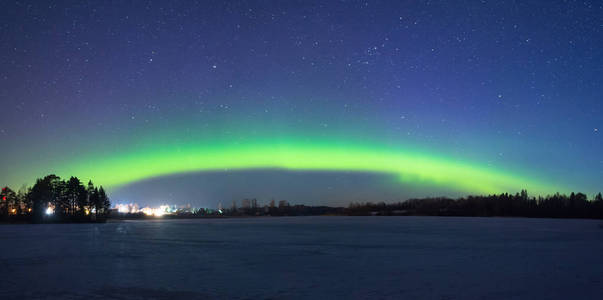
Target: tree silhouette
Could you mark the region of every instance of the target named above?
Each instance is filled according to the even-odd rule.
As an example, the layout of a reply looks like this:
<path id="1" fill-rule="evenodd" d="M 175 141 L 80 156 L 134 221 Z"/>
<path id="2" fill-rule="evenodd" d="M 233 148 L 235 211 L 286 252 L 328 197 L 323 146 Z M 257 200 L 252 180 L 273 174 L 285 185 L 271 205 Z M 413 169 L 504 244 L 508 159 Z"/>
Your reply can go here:
<path id="1" fill-rule="evenodd" d="M 31 202 L 30 204 L 28 193 L 29 195 L 29 189 L 24 184 L 19 190 L 17 193 L 17 215 L 21 216 L 30 212 L 31 212 Z"/>
<path id="2" fill-rule="evenodd" d="M 97 213 L 99 210 L 103 215 L 107 214 L 110 208 L 110 202 L 102 186 L 101 185 L 98 191 L 98 197 L 97 195 L 98 201 L 98 205 L 96 209 Z"/>
<path id="3" fill-rule="evenodd" d="M 3 218 L 8 218 L 9 214 L 15 214 L 16 212 L 16 208 L 15 204 L 17 203 L 17 197 L 15 192 L 8 187 L 4 187 L 0 193 L 0 214 L 1 214 Z"/>
<path id="4" fill-rule="evenodd" d="M 512 196 L 506 193 L 497 195 L 479 196 L 469 196 L 457 199 L 441 198 L 412 199 L 402 202 L 390 204 L 351 203 L 347 210 L 347 214 L 354 215 L 369 215 L 373 214 L 384 215 L 423 215 L 446 216 L 507 216 L 530 217 L 571 218 L 603 218 L 603 198 L 598 193 L 591 202 L 584 193 L 571 193 L 569 197 L 558 193 L 544 197 L 529 197 L 527 191 L 524 190 Z"/>
<path id="5" fill-rule="evenodd" d="M 33 222 L 40 222 L 43 220 L 46 210 L 51 203 L 55 202 L 55 193 L 54 184 L 58 179 L 58 177 L 54 175 L 48 175 L 42 179 L 38 179 L 32 188 L 29 194 L 30 201 L 32 202 Z"/>
<path id="6" fill-rule="evenodd" d="M 91 191 L 88 191 L 88 195 L 90 204 L 94 209 L 94 214 L 95 218 L 98 218 L 100 207 L 101 207 L 99 193 L 98 188 L 94 187 Z"/>
<path id="7" fill-rule="evenodd" d="M 110 209 L 110 202 L 103 188 L 97 189 L 90 180 L 87 189 L 77 177 L 70 177 L 68 181 L 64 181 L 58 176 L 52 174 L 43 178 L 39 178 L 31 188 L 24 186 L 16 194 L 9 187 L 3 188 L 0 198 L 6 201 L 0 201 L 0 216 L 3 218 L 9 217 L 13 220 L 30 220 L 34 222 L 51 221 L 90 221 L 89 210 L 95 209 L 95 216 L 101 215 L 107 215 Z M 46 212 L 49 209 L 53 209 L 53 215 L 46 216 Z"/>

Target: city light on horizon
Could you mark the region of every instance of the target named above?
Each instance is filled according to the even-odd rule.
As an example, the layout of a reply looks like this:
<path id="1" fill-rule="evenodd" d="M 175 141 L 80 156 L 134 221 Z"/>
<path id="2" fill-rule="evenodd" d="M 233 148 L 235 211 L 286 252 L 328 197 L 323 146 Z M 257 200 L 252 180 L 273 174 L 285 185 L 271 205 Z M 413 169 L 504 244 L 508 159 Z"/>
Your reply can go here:
<path id="1" fill-rule="evenodd" d="M 194 212 L 198 210 L 198 209 L 193 208 L 189 205 L 181 206 L 164 204 L 157 207 L 146 206 L 141 208 L 138 204 L 134 203 L 134 204 L 131 203 L 129 204 L 118 203 L 114 205 L 113 209 L 117 210 L 118 213 L 125 214 L 137 214 L 141 213 L 147 216 L 151 216 L 160 217 L 167 215 L 175 214 L 183 212 Z"/>

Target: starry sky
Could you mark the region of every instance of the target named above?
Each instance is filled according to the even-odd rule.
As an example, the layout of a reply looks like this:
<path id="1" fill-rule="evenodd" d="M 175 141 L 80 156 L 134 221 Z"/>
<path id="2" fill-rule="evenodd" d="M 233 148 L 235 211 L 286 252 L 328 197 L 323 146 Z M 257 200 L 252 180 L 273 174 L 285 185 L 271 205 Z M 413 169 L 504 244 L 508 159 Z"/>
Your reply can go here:
<path id="1" fill-rule="evenodd" d="M 293 203 L 345 205 L 350 201 L 397 201 L 411 197 L 516 192 L 525 187 L 532 194 L 579 191 L 592 195 L 602 189 L 603 177 L 603 3 L 598 1 L 287 1 L 172 1 L 1 1 L 0 6 L 0 182 L 15 189 L 51 172 L 63 177 L 73 175 L 106 187 L 113 202 L 164 203 L 210 206 L 248 197 L 286 199 Z"/>

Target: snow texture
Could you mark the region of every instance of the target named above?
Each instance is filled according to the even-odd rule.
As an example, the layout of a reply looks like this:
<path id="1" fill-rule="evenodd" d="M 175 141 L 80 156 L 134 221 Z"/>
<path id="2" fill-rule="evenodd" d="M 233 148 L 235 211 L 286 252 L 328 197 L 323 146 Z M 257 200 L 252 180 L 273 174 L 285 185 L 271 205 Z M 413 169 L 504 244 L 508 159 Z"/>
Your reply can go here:
<path id="1" fill-rule="evenodd" d="M 195 299 L 199 298 L 288 299 L 360 298 L 381 299 L 601 299 L 603 295 L 603 231 L 599 221 L 503 218 L 388 217 L 269 217 L 260 218 L 130 221 L 94 224 L 0 225 L 0 299 Z"/>

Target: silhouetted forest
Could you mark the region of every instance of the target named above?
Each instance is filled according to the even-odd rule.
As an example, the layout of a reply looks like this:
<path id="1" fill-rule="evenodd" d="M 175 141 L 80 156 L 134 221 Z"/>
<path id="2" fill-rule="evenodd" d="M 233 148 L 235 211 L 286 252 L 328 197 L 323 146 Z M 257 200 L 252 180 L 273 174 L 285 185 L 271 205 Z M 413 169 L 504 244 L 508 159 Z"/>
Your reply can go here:
<path id="1" fill-rule="evenodd" d="M 351 215 L 412 215 L 435 216 L 477 216 L 486 217 L 493 216 L 526 217 L 561 218 L 603 218 L 603 198 L 600 192 L 590 201 L 584 193 L 572 193 L 568 196 L 560 193 L 543 197 L 529 197 L 526 190 L 522 190 L 521 193 L 513 194 L 504 193 L 499 195 L 477 196 L 471 196 L 455 199 L 441 197 L 437 198 L 413 199 L 393 204 L 379 203 L 351 203 L 346 210 L 346 214 Z"/>
<path id="2" fill-rule="evenodd" d="M 210 209 L 182 210 L 162 217 L 167 218 L 189 218 L 230 216 L 234 217 L 257 216 L 298 216 L 321 215 L 376 216 L 434 216 L 521 217 L 562 218 L 592 218 L 603 219 L 603 197 L 600 193 L 590 200 L 584 193 L 572 193 L 568 196 L 559 193 L 543 197 L 530 197 L 525 189 L 519 193 L 513 194 L 504 193 L 499 195 L 471 196 L 455 199 L 443 197 L 418 199 L 411 199 L 396 203 L 351 203 L 347 208 L 339 207 L 319 206 L 291 205 L 285 200 L 278 201 L 272 200 L 264 205 L 260 205 L 257 199 L 244 199 L 240 202 L 234 201 L 229 208 L 214 210 Z M 123 218 L 149 218 L 140 212 L 139 214 L 114 215 Z"/>
<path id="3" fill-rule="evenodd" d="M 382 216 L 399 215 L 436 216 L 480 216 L 566 218 L 592 218 L 603 219 L 603 197 L 600 192 L 590 200 L 584 193 L 571 193 L 570 196 L 558 193 L 544 197 L 530 197 L 525 189 L 519 193 L 478 196 L 471 196 L 455 199 L 443 197 L 418 199 L 411 199 L 396 203 L 351 203 L 347 208 L 322 206 L 291 205 L 283 199 L 277 203 L 273 200 L 261 207 L 256 199 L 243 199 L 239 207 L 234 200 L 230 208 L 214 210 L 210 209 L 186 210 L 164 216 L 168 218 L 179 217 L 244 216 L 296 216 L 319 215 L 340 215 L 361 216 L 378 215 Z M 97 188 L 90 180 L 86 186 L 76 177 L 71 177 L 66 181 L 55 175 L 49 175 L 38 179 L 32 187 L 23 187 L 16 192 L 8 187 L 3 187 L 0 196 L 0 221 L 11 222 L 104 222 L 113 210 L 111 217 L 122 218 L 147 218 L 143 213 L 131 214 L 119 214 L 116 209 L 110 210 L 110 202 L 102 186 Z"/>
<path id="4" fill-rule="evenodd" d="M 254 198 L 252 199 L 243 199 L 239 208 L 234 201 L 229 209 L 224 210 L 224 215 L 235 216 L 299 216 L 322 215 L 340 215 L 344 214 L 344 208 L 339 207 L 319 206 L 295 205 L 291 205 L 287 200 L 281 200 L 277 203 L 273 199 L 267 204 L 263 206 L 258 205 L 258 200 Z"/>
<path id="5" fill-rule="evenodd" d="M 102 186 L 97 188 L 90 180 L 86 186 L 76 177 L 71 177 L 66 181 L 55 175 L 49 175 L 45 177 L 37 179 L 35 184 L 31 187 L 23 187 L 16 192 L 8 187 L 3 187 L 0 196 L 0 220 L 11 222 L 32 222 L 36 223 L 45 222 L 95 222 L 104 221 L 110 209 L 110 202 Z"/>

